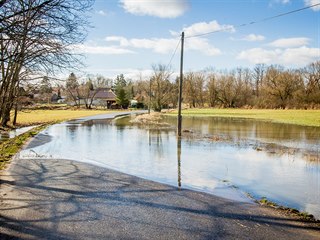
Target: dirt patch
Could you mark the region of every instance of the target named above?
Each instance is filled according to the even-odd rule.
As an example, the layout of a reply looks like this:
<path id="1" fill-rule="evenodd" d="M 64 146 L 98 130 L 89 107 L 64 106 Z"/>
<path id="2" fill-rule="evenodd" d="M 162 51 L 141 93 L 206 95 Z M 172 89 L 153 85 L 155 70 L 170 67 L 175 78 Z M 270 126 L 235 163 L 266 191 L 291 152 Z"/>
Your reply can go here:
<path id="1" fill-rule="evenodd" d="M 167 123 L 162 121 L 163 117 L 164 116 L 160 113 L 149 113 L 151 114 L 147 114 L 137 115 L 134 119 L 130 120 L 130 123 L 143 125 L 144 124 L 151 125 L 155 125 L 163 127 L 164 126 L 169 126 L 171 125 Z"/>

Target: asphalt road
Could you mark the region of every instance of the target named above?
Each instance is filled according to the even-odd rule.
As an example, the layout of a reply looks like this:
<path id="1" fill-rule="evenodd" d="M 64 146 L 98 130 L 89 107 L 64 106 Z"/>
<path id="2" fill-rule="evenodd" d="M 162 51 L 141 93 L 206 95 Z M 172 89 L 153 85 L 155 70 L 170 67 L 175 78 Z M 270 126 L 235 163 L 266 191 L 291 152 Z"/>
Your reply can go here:
<path id="1" fill-rule="evenodd" d="M 204 193 L 181 189 L 145 180 L 111 170 L 74 161 L 58 159 L 20 159 L 16 158 L 7 170 L 1 172 L 0 177 L 1 184 L 0 191 L 0 239 L 149 239 L 316 239 L 320 239 L 320 227 L 312 224 L 305 224 L 272 209 L 261 207 L 255 204 L 244 203 L 228 200 Z"/>

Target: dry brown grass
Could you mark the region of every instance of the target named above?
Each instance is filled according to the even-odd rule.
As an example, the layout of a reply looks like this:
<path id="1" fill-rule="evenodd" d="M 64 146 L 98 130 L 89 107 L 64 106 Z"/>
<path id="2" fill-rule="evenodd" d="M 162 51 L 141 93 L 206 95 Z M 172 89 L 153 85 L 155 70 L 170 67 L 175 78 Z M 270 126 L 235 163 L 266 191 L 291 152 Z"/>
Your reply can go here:
<path id="1" fill-rule="evenodd" d="M 42 110 L 28 110 L 22 111 L 18 113 L 17 121 L 17 125 L 20 126 L 27 126 L 45 123 L 48 123 L 64 121 L 83 117 L 96 115 L 103 114 L 110 112 L 110 110 L 86 110 L 82 109 L 78 110 L 69 109 L 63 110 L 46 110 L 40 109 Z"/>

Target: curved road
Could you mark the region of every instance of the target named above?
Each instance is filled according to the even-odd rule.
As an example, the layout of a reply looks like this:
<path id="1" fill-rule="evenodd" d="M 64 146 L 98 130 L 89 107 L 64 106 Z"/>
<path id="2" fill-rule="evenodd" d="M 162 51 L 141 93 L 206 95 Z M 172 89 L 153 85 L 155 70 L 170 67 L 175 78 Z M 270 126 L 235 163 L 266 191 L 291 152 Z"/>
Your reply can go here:
<path id="1" fill-rule="evenodd" d="M 59 159 L 19 159 L 18 154 L 7 170 L 0 172 L 0 239 L 320 239 L 320 229 L 319 225 L 301 222 L 275 210 L 250 203 L 243 203 L 225 199 L 204 193 L 187 190 L 180 190 L 174 187 L 149 181 L 111 170 L 75 161 Z M 37 136 L 30 144 L 38 143 L 43 140 Z"/>

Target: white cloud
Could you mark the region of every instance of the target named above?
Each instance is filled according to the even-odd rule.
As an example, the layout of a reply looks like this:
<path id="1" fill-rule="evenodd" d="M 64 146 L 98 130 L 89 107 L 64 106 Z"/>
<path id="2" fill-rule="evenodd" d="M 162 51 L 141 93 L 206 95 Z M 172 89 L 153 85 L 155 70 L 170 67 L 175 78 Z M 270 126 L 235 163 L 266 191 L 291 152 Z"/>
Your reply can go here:
<path id="1" fill-rule="evenodd" d="M 158 17 L 163 18 L 175 18 L 184 14 L 187 10 L 189 6 L 187 0 L 172 0 L 168 1 L 158 0 L 150 0 L 146 1 L 140 0 L 120 0 L 121 5 L 125 10 L 126 11 L 132 14 L 137 15 L 143 16 L 146 15 Z"/>
<path id="2" fill-rule="evenodd" d="M 96 12 L 97 14 L 102 16 L 106 16 L 107 14 L 105 11 L 101 10 L 100 10 Z"/>
<path id="3" fill-rule="evenodd" d="M 193 24 L 191 26 L 183 28 L 182 32 L 183 31 L 184 31 L 186 37 L 191 36 L 205 34 L 210 32 L 219 31 L 231 32 L 235 32 L 235 29 L 233 25 L 222 25 L 215 21 L 216 20 L 209 22 L 201 22 Z M 176 36 L 180 35 L 180 32 L 170 31 L 172 35 Z"/>
<path id="4" fill-rule="evenodd" d="M 287 48 L 298 47 L 308 45 L 309 41 L 310 43 L 310 38 L 300 37 L 298 38 L 284 38 L 278 39 L 270 43 L 269 45 L 273 47 L 283 48 Z"/>
<path id="5" fill-rule="evenodd" d="M 105 40 L 109 42 L 118 42 L 120 45 L 121 46 L 125 47 L 130 45 L 129 41 L 124 37 L 118 36 L 108 36 L 110 37 L 106 37 Z"/>
<path id="6" fill-rule="evenodd" d="M 286 49 L 283 53 L 281 57 L 284 64 L 302 65 L 302 66 L 310 63 L 320 58 L 320 48 L 309 48 L 305 46 L 302 47 Z"/>
<path id="7" fill-rule="evenodd" d="M 303 66 L 320 58 L 320 48 L 310 48 L 303 46 L 298 48 L 276 49 L 270 50 L 259 48 L 255 48 L 246 50 L 241 52 L 237 57 L 237 59 L 246 60 L 252 63 L 256 64 L 260 63 L 271 64 L 278 64 L 298 66 Z"/>
<path id="8" fill-rule="evenodd" d="M 171 52 L 175 48 L 177 41 L 176 39 L 157 38 L 154 38 L 150 39 L 131 39 L 130 41 L 131 45 L 135 48 L 140 48 L 151 49 L 158 53 L 166 54 Z"/>
<path id="9" fill-rule="evenodd" d="M 320 4 L 320 0 L 304 0 L 306 6 L 314 6 L 312 5 Z M 320 9 L 320 5 L 318 5 L 312 8 L 314 11 L 319 11 Z"/>
<path id="10" fill-rule="evenodd" d="M 77 44 L 72 47 L 75 52 L 81 53 L 94 54 L 113 55 L 131 54 L 136 53 L 133 51 L 128 49 L 120 48 L 116 46 L 91 46 L 84 44 Z"/>
<path id="11" fill-rule="evenodd" d="M 291 2 L 290 0 L 278 0 L 276 1 L 282 4 L 287 4 Z"/>
<path id="12" fill-rule="evenodd" d="M 266 38 L 262 35 L 250 34 L 241 39 L 242 40 L 252 42 L 258 41 L 262 41 Z"/>
<path id="13" fill-rule="evenodd" d="M 264 63 L 268 64 L 273 62 L 273 60 L 277 58 L 277 57 L 281 52 L 281 50 L 268 50 L 260 48 L 254 48 L 246 50 L 245 50 L 240 53 L 237 57 L 237 59 L 246 60 L 250 62 L 255 64 Z"/>
<path id="14" fill-rule="evenodd" d="M 154 71 L 151 69 L 133 69 L 127 68 L 129 69 L 124 69 L 120 71 L 120 73 L 124 73 L 125 78 L 131 79 L 134 80 L 147 80 L 153 75 Z"/>
<path id="15" fill-rule="evenodd" d="M 150 49 L 158 53 L 164 54 L 168 54 L 172 53 L 175 49 L 179 40 L 175 38 L 154 38 L 148 39 L 144 38 L 140 39 L 137 38 L 129 39 L 119 36 L 108 36 L 105 40 L 109 42 L 118 42 L 119 47 L 131 47 L 139 49 Z M 185 50 L 192 50 L 199 51 L 207 55 L 212 56 L 221 54 L 221 51 L 210 44 L 207 39 L 203 38 L 189 38 L 191 39 L 186 39 L 185 44 Z"/>
<path id="16" fill-rule="evenodd" d="M 185 44 L 185 49 L 188 50 L 192 50 L 199 51 L 206 55 L 211 56 L 216 56 L 221 54 L 221 50 L 209 44 L 208 39 L 202 38 L 189 38 L 191 39 L 186 39 Z"/>
<path id="17" fill-rule="evenodd" d="M 130 47 L 144 49 L 151 49 L 156 52 L 159 53 L 165 54 L 169 53 L 174 50 L 177 44 L 177 39 L 171 38 L 153 38 L 149 39 L 143 38 L 140 39 L 136 38 L 128 39 L 124 37 L 118 36 L 108 36 L 110 37 L 106 37 L 106 41 L 111 42 L 109 41 L 118 42 L 121 47 Z"/>
<path id="18" fill-rule="evenodd" d="M 291 2 L 291 0 L 270 0 L 269 3 L 269 7 L 272 7 L 277 4 L 281 4 L 284 5 L 292 3 Z"/>

